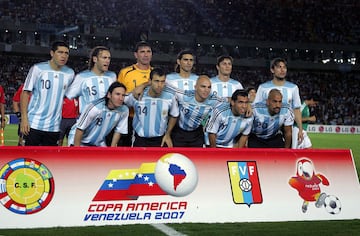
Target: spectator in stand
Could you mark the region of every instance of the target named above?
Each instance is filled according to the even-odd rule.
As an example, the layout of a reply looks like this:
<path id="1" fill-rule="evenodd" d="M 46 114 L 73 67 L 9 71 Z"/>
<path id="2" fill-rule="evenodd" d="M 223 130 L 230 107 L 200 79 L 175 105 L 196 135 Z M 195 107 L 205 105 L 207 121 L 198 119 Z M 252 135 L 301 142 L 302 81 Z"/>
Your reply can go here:
<path id="1" fill-rule="evenodd" d="M 74 70 L 66 66 L 69 56 L 69 47 L 65 42 L 57 41 L 52 44 L 50 51 L 51 58 L 49 61 L 38 63 L 32 66 L 26 78 L 20 100 L 21 112 L 21 131 L 24 135 L 25 143 L 26 146 L 56 146 L 59 138 L 62 107 L 63 100 L 66 90 L 70 85 L 74 78 Z"/>
<path id="2" fill-rule="evenodd" d="M 76 123 L 76 119 L 78 118 L 79 114 L 79 103 L 77 98 L 75 98 L 69 99 L 65 97 L 63 101 L 62 118 L 60 126 L 60 134 L 58 144 L 59 146 L 63 146 L 63 141 L 65 137 L 68 139 L 70 130 L 71 130 L 72 126 Z"/>
<path id="3" fill-rule="evenodd" d="M 6 102 L 5 99 L 5 95 L 3 87 L 0 84 L 0 120 L 1 126 L 0 128 L 3 129 L 5 128 L 6 119 L 5 118 L 5 106 Z"/>
<path id="4" fill-rule="evenodd" d="M 300 149 L 311 148 L 312 144 L 310 139 L 307 133 L 308 124 L 316 122 L 316 116 L 310 114 L 310 109 L 316 107 L 319 101 L 319 97 L 315 94 L 310 96 L 304 100 L 301 106 L 302 121 L 303 129 L 303 135 L 304 139 L 301 143 L 295 142 L 297 141 L 296 137 L 299 130 L 296 125 L 297 124 L 294 124 L 292 137 L 292 148 L 296 149 Z"/>
<path id="5" fill-rule="evenodd" d="M 175 68 L 175 72 L 171 73 L 166 76 L 166 81 L 167 85 L 183 90 L 194 90 L 194 87 L 196 83 L 198 77 L 199 76 L 193 73 L 195 61 L 195 57 L 194 53 L 190 50 L 189 49 L 185 49 L 185 50 L 180 51 L 177 56 L 177 61 Z"/>
<path id="6" fill-rule="evenodd" d="M 135 46 L 134 52 L 134 56 L 136 59 L 136 63 L 130 66 L 124 68 L 120 70 L 118 77 L 118 81 L 126 86 L 127 90 L 127 93 L 131 93 L 136 87 L 145 83 L 148 83 L 150 79 L 150 73 L 152 69 L 151 62 L 153 53 L 151 46 L 148 42 L 144 41 L 139 41 Z M 128 128 L 128 135 L 123 136 L 121 141 L 119 144 L 123 146 L 131 146 L 132 144 L 133 130 L 133 126 L 132 126 L 134 114 L 134 108 L 130 107 L 129 119 Z"/>
<path id="7" fill-rule="evenodd" d="M 289 105 L 282 102 L 283 96 L 281 92 L 277 89 L 271 89 L 269 92 L 268 99 L 264 102 L 260 102 L 253 104 L 253 114 L 254 118 L 253 121 L 252 130 L 248 140 L 248 148 L 291 148 L 292 128 L 294 121 L 294 115 L 292 110 Z M 282 127 L 284 131 L 283 134 Z"/>

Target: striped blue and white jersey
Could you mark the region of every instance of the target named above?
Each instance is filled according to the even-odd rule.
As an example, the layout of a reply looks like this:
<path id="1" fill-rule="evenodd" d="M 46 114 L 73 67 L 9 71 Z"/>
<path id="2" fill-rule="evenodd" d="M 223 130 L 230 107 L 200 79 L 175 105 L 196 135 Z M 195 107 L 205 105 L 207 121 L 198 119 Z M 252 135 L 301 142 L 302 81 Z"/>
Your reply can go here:
<path id="1" fill-rule="evenodd" d="M 230 78 L 230 80 L 226 82 L 220 80 L 218 76 L 217 76 L 210 78 L 211 82 L 212 88 L 211 90 L 213 95 L 215 95 L 219 97 L 231 97 L 235 90 L 236 91 L 238 89 L 243 89 L 243 88 L 242 84 L 238 81 Z"/>
<path id="2" fill-rule="evenodd" d="M 189 78 L 185 78 L 181 77 L 179 73 L 178 73 L 172 72 L 174 73 L 167 74 L 166 77 L 166 84 L 179 89 L 184 90 L 192 90 L 196 89 L 194 87 L 198 78 L 198 75 L 191 73 L 190 77 Z"/>
<path id="3" fill-rule="evenodd" d="M 192 91 L 178 92 L 175 94 L 178 102 L 179 109 L 179 113 L 178 124 L 181 129 L 188 131 L 192 131 L 198 128 L 202 123 L 210 114 L 213 108 L 218 104 L 226 101 L 218 97 L 210 95 L 204 102 L 200 102 L 196 101 L 195 96 L 195 90 L 190 90 Z"/>
<path id="4" fill-rule="evenodd" d="M 69 88 L 65 95 L 69 98 L 79 97 L 79 109 L 81 114 L 85 108 L 90 102 L 105 96 L 108 89 L 112 83 L 116 81 L 116 74 L 111 71 L 107 71 L 101 76 L 97 75 L 90 70 L 85 70 L 76 75 L 74 81 Z"/>
<path id="5" fill-rule="evenodd" d="M 217 134 L 216 139 L 216 146 L 219 147 L 232 148 L 234 143 L 234 138 L 240 134 L 247 135 L 250 133 L 252 125 L 252 117 L 234 116 L 229 103 L 225 102 L 215 107 L 210 118 L 207 123 L 206 130 L 209 133 Z"/>
<path id="6" fill-rule="evenodd" d="M 254 102 L 254 103 L 265 102 L 271 89 L 279 89 L 282 94 L 283 98 L 282 100 L 283 104 L 289 104 L 292 109 L 300 108 L 301 104 L 301 101 L 299 93 L 299 89 L 297 85 L 291 82 L 287 81 L 284 82 L 286 83 L 282 86 L 276 86 L 271 80 L 266 82 L 259 85 Z"/>
<path id="7" fill-rule="evenodd" d="M 24 84 L 23 90 L 32 92 L 28 107 L 28 120 L 31 128 L 48 132 L 59 132 L 62 112 L 63 99 L 66 91 L 74 79 L 74 70 L 65 65 L 58 71 L 52 69 L 49 61 L 35 64 L 30 69 Z"/>
<path id="8" fill-rule="evenodd" d="M 173 117 L 179 117 L 179 110 L 177 102 L 175 96 L 171 93 L 163 91 L 160 97 L 155 98 L 148 95 L 149 87 L 146 87 L 143 93 L 143 96 L 140 101 L 135 99 L 132 94 L 128 95 L 125 101 L 127 105 L 133 107 L 134 109 L 133 128 L 138 135 L 146 138 L 163 136 L 166 131 L 168 123 L 169 115 Z"/>
<path id="9" fill-rule="evenodd" d="M 75 133 L 77 128 L 84 131 L 81 142 L 82 146 L 106 146 L 105 139 L 108 134 L 115 128 L 114 132 L 124 134 L 128 134 L 128 123 L 129 109 L 125 104 L 115 109 L 111 110 L 105 105 L 105 98 L 101 98 L 96 100 L 89 103 L 85 108 L 83 113 L 79 117 L 76 123 L 72 128 L 69 135 L 69 145 L 74 144 Z"/>
<path id="10" fill-rule="evenodd" d="M 294 115 L 293 111 L 288 104 L 283 104 L 281 108 L 279 113 L 272 116 L 269 113 L 266 103 L 262 102 L 253 104 L 253 115 L 254 117 L 252 131 L 257 137 L 264 139 L 268 139 L 276 135 L 280 130 L 282 126 L 292 126 L 294 122 Z"/>

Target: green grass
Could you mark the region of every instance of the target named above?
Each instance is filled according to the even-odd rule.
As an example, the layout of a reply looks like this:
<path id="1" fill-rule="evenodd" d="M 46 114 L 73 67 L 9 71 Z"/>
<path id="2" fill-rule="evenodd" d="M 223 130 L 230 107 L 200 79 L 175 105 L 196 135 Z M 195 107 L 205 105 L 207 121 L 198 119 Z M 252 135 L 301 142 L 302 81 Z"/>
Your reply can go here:
<path id="1" fill-rule="evenodd" d="M 342 221 L 319 221 L 277 222 L 247 223 L 204 224 L 192 224 L 188 223 L 178 224 L 169 224 L 169 226 L 186 235 L 206 236 L 211 235 L 235 235 L 240 236 L 244 235 L 267 236 L 277 236 L 281 235 L 288 236 L 317 236 L 321 235 L 328 236 L 345 236 L 360 235 L 360 220 L 346 220 Z M 71 236 L 96 236 L 119 235 L 165 235 L 150 225 L 118 225 L 120 226 L 76 227 L 64 227 L 33 229 L 0 229 L 0 235 L 13 236 L 43 236 L 47 235 L 56 236 L 64 235 Z M 352 149 L 357 171 L 359 176 L 360 170 L 360 135 L 328 134 L 309 134 L 313 144 L 313 148 L 326 149 Z M 17 125 L 8 125 L 5 129 L 5 145 L 9 145 L 13 146 L 17 145 Z"/>

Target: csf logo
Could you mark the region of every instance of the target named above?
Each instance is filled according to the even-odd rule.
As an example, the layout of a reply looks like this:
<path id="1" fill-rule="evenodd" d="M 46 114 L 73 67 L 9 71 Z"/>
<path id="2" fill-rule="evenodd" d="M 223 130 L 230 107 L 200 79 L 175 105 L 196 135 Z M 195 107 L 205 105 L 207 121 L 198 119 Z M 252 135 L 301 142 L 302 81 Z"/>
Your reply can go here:
<path id="1" fill-rule="evenodd" d="M 258 175 L 257 166 L 255 161 L 230 161 L 227 163 L 229 174 L 231 187 L 233 200 L 235 204 L 246 204 L 250 207 L 251 204 L 258 204 L 262 203 L 262 197 L 259 179 Z"/>
<path id="2" fill-rule="evenodd" d="M 11 211 L 18 214 L 32 214 L 40 211 L 46 207 L 50 202 L 54 193 L 54 180 L 50 171 L 45 165 L 35 160 L 27 158 L 20 158 L 9 162 L 2 167 L 0 171 L 0 200 L 1 204 Z"/>

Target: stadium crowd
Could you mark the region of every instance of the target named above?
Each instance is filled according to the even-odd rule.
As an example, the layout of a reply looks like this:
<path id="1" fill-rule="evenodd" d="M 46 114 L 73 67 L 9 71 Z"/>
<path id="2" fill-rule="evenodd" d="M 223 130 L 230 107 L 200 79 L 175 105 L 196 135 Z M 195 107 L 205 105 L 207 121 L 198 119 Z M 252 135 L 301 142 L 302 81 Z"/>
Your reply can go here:
<path id="1" fill-rule="evenodd" d="M 178 1 L 174 0 L 163 1 L 159 0 L 123 1 L 112 0 L 106 1 L 73 1 L 69 0 L 59 1 L 37 0 L 39 1 L 0 1 L 0 19 L 18 22 L 23 22 L 69 26 L 90 27 L 90 29 L 101 28 L 112 28 L 120 32 L 124 41 L 128 40 L 132 43 L 137 35 L 145 33 L 158 32 L 173 34 L 195 34 L 203 36 L 235 38 L 254 40 L 285 42 L 356 44 L 360 41 L 358 12 L 360 4 L 357 0 L 336 0 L 326 3 L 314 0 L 299 1 L 283 0 L 268 1 L 262 0 L 225 1 L 217 0 Z"/>

